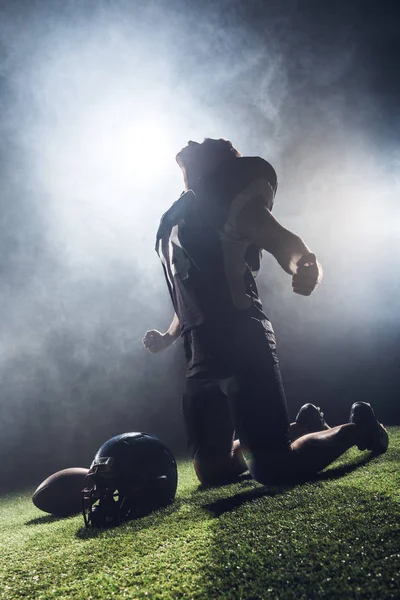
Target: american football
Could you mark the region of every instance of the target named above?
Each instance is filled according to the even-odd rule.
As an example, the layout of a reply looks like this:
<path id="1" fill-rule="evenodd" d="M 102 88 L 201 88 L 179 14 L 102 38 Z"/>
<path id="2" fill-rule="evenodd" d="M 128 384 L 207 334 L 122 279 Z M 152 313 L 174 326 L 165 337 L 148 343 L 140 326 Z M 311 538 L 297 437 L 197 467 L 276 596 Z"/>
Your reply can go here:
<path id="1" fill-rule="evenodd" d="M 51 475 L 42 482 L 35 491 L 32 497 L 32 501 L 36 507 L 45 512 L 58 516 L 67 516 L 81 512 L 81 492 L 85 485 L 85 479 L 88 472 L 87 468 L 76 467 L 61 470 Z"/>

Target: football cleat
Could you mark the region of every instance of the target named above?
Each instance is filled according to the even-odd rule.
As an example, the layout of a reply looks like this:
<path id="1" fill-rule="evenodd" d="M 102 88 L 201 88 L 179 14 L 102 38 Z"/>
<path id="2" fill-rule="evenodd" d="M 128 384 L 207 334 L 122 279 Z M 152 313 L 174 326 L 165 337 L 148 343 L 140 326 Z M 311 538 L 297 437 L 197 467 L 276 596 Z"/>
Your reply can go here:
<path id="1" fill-rule="evenodd" d="M 130 432 L 113 437 L 102 445 L 95 456 L 87 476 L 87 484 L 82 493 L 82 510 L 86 527 L 106 527 L 116 525 L 127 520 L 142 516 L 173 502 L 177 487 L 177 468 L 175 459 L 167 447 L 154 436 L 144 433 Z"/>
<path id="2" fill-rule="evenodd" d="M 357 444 L 358 450 L 369 450 L 376 454 L 381 454 L 385 453 L 388 447 L 389 441 L 387 430 L 379 423 L 371 406 L 369 403 L 361 402 L 357 402 L 352 405 L 350 413 L 349 422 L 355 424 L 359 429 L 360 435 L 360 439 Z"/>
<path id="3" fill-rule="evenodd" d="M 305 403 L 300 409 L 295 419 L 296 423 L 306 430 L 309 433 L 321 431 L 326 430 L 331 428 L 327 424 L 324 419 L 324 415 L 320 408 L 310 403 Z"/>

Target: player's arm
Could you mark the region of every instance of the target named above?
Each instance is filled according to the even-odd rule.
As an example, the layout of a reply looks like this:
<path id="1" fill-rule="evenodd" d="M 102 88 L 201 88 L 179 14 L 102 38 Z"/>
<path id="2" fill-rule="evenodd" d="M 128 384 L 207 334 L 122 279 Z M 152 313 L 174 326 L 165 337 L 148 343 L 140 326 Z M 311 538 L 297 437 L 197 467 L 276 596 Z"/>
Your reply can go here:
<path id="1" fill-rule="evenodd" d="M 156 330 L 147 331 L 142 341 L 144 346 L 148 350 L 153 353 L 158 353 L 172 345 L 175 340 L 179 337 L 180 333 L 180 325 L 179 320 L 175 312 L 172 321 L 168 329 L 164 334 Z"/>
<path id="2" fill-rule="evenodd" d="M 273 216 L 266 206 L 265 199 L 260 196 L 250 201 L 239 214 L 236 221 L 238 233 L 258 246 L 266 250 L 274 256 L 280 265 L 288 274 L 292 275 L 292 286 L 294 292 L 304 295 L 310 295 L 313 290 L 322 277 L 322 270 L 315 256 L 309 249 L 301 238 L 281 225 Z"/>

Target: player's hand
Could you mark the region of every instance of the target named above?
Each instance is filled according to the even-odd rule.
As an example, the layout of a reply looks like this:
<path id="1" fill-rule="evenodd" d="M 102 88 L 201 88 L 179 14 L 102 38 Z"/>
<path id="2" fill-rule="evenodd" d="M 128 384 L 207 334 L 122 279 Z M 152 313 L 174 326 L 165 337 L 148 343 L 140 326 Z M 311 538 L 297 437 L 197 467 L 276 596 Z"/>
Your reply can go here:
<path id="1" fill-rule="evenodd" d="M 294 292 L 301 295 L 308 296 L 310 295 L 322 278 L 322 269 L 316 258 L 315 254 L 311 253 L 304 254 L 297 263 L 297 271 L 292 277 L 292 287 Z"/>
<path id="2" fill-rule="evenodd" d="M 142 340 L 144 347 L 152 353 L 157 353 L 162 351 L 170 346 L 173 342 L 172 337 L 167 333 L 162 333 L 156 330 L 151 330 L 146 332 Z"/>

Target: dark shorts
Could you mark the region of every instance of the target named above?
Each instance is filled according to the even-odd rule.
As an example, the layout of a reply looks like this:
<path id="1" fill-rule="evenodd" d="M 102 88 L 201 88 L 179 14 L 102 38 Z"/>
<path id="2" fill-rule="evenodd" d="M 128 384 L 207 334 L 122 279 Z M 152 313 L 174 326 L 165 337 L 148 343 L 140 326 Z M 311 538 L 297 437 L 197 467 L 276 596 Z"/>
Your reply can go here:
<path id="1" fill-rule="evenodd" d="M 186 349 L 190 346 L 188 360 L 200 367 L 194 371 L 189 369 L 182 405 L 189 447 L 193 457 L 208 459 L 230 455 L 234 437 L 239 438 L 242 446 L 251 454 L 255 455 L 271 450 L 283 450 L 289 447 L 289 422 L 284 392 L 279 367 L 274 333 L 270 322 L 251 320 L 237 326 L 225 336 L 207 336 L 205 332 L 191 332 L 191 338 L 186 340 Z"/>

